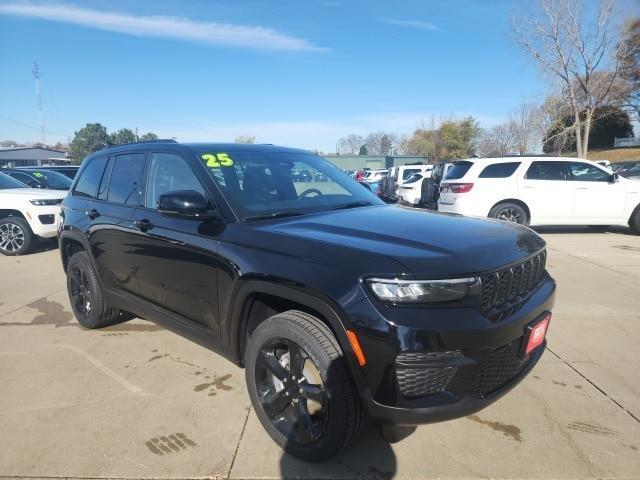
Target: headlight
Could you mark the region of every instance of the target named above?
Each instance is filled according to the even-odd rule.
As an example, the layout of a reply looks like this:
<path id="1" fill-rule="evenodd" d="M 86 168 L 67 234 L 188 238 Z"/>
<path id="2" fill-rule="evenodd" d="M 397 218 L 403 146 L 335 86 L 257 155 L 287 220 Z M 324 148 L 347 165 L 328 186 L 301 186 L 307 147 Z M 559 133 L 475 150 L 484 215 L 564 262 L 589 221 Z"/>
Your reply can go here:
<path id="1" fill-rule="evenodd" d="M 45 206 L 58 205 L 61 201 L 61 199 L 38 199 L 34 200 L 29 200 L 31 204 L 38 206 Z"/>
<path id="2" fill-rule="evenodd" d="M 378 299 L 385 302 L 402 303 L 439 303 L 461 299 L 471 293 L 474 287 L 479 287 L 481 281 L 476 277 L 453 279 L 439 280 L 408 280 L 373 278 L 365 280 L 369 287 Z"/>

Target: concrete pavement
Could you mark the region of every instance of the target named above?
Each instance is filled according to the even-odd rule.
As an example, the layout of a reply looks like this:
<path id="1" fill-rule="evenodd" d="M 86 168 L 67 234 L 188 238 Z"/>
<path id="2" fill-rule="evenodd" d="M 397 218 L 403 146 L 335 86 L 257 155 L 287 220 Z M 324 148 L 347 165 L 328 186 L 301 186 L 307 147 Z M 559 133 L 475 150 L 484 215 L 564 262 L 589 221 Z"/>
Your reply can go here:
<path id="1" fill-rule="evenodd" d="M 640 478 L 640 332 L 640 238 L 621 231 L 594 234 L 585 229 L 549 229 L 540 231 L 549 243 L 548 267 L 559 283 L 557 303 L 549 334 L 549 349 L 533 373 L 506 397 L 476 415 L 454 421 L 422 427 L 399 444 L 387 445 L 371 429 L 352 450 L 323 465 L 307 465 L 283 454 L 266 435 L 250 407 L 242 371 L 217 355 L 151 323 L 139 320 L 92 332 L 79 327 L 71 315 L 57 249 L 16 258 L 0 257 L 0 398 L 0 477 L 145 478 L 399 478 Z"/>

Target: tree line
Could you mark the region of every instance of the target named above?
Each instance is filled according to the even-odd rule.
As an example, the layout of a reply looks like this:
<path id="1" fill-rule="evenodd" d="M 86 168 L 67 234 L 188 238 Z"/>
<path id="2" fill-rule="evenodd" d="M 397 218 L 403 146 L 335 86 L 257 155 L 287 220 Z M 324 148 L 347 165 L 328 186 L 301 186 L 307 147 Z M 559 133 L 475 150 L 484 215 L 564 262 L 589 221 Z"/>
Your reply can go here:
<path id="1" fill-rule="evenodd" d="M 157 140 L 158 136 L 154 133 L 150 132 L 140 135 L 128 128 L 122 128 L 111 133 L 110 134 L 105 126 L 97 122 L 95 123 L 89 123 L 79 130 L 75 132 L 68 149 L 68 154 L 73 163 L 81 163 L 84 158 L 90 154 L 102 149 L 118 145 L 143 141 Z"/>
<path id="2" fill-rule="evenodd" d="M 543 76 L 549 95 L 541 103 L 524 103 L 515 107 L 505 122 L 483 129 L 473 117 L 458 119 L 432 120 L 430 125 L 417 128 L 411 136 L 405 137 L 389 132 L 375 132 L 364 137 L 352 134 L 337 140 L 337 152 L 344 154 L 409 154 L 424 155 L 435 161 L 456 159 L 476 155 L 486 156 L 513 153 L 524 154 L 541 149 L 546 153 L 576 152 L 578 157 L 587 159 L 590 148 L 611 148 L 615 137 L 627 137 L 633 134 L 632 121 L 640 121 L 640 18 L 629 19 L 621 25 L 617 23 L 620 4 L 615 0 L 600 0 L 596 8 L 585 7 L 582 0 L 536 0 L 514 15 L 511 30 L 511 39 Z"/>

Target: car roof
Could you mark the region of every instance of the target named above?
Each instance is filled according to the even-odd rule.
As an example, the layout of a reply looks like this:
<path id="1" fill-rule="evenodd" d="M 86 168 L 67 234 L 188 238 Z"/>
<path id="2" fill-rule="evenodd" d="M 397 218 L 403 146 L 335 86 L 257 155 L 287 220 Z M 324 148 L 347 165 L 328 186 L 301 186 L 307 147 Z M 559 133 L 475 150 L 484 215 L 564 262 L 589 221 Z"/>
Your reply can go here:
<path id="1" fill-rule="evenodd" d="M 248 152 L 252 151 L 256 152 L 301 153 L 311 153 L 309 150 L 265 144 L 214 143 L 210 142 L 179 143 L 173 140 L 157 140 L 153 141 L 139 142 L 119 145 L 111 147 L 95 152 L 91 156 L 106 154 L 117 153 L 124 151 L 145 151 L 155 148 L 168 148 L 180 150 L 189 150 L 193 152 L 209 151 L 218 152 Z"/>
<path id="2" fill-rule="evenodd" d="M 467 158 L 454 161 L 454 163 L 459 162 L 470 162 L 476 164 L 510 163 L 520 161 L 526 161 L 530 160 L 535 161 L 550 161 L 554 162 L 569 161 L 582 161 L 590 163 L 595 163 L 597 162 L 586 159 L 570 157 L 560 157 L 541 155 L 515 155 L 513 156 L 487 157 L 477 158 Z"/>

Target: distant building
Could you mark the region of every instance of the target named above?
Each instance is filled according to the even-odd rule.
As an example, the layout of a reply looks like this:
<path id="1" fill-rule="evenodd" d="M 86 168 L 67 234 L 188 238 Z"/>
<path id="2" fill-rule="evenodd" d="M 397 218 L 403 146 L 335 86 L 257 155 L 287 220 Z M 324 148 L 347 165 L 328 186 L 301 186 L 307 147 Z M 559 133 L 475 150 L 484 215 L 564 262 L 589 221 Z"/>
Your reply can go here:
<path id="1" fill-rule="evenodd" d="M 0 148 L 0 168 L 5 167 L 37 166 L 50 165 L 62 165 L 69 164 L 72 160 L 65 158 L 65 151 L 39 147 L 19 147 L 15 148 Z"/>
<path id="2" fill-rule="evenodd" d="M 381 168 L 390 168 L 396 166 L 411 164 L 425 164 L 429 163 L 429 158 L 425 156 L 399 155 L 390 156 L 378 155 L 330 155 L 322 156 L 342 170 L 356 170 L 366 168 L 374 169 Z"/>

